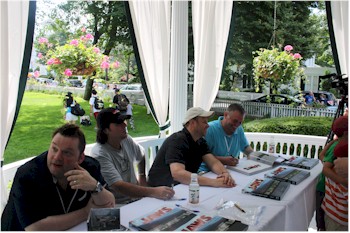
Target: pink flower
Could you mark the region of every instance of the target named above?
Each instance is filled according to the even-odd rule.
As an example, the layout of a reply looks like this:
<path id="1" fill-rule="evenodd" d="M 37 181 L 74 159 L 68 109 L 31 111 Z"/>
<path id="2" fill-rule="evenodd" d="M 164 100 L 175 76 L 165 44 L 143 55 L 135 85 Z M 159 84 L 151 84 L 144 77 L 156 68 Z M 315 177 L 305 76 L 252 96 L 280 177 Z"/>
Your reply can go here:
<path id="1" fill-rule="evenodd" d="M 34 74 L 34 75 L 37 79 L 40 75 L 40 72 L 39 71 L 35 71 Z"/>
<path id="2" fill-rule="evenodd" d="M 86 32 L 86 28 L 84 27 L 80 30 L 84 33 Z"/>
<path id="3" fill-rule="evenodd" d="M 94 38 L 92 34 L 88 33 L 90 34 L 86 34 L 85 37 L 87 39 L 93 39 Z"/>
<path id="4" fill-rule="evenodd" d="M 70 44 L 76 46 L 80 43 L 79 42 L 77 39 L 75 39 L 71 41 Z"/>
<path id="5" fill-rule="evenodd" d="M 294 56 L 295 59 L 301 59 L 302 57 L 299 53 L 295 53 Z"/>
<path id="6" fill-rule="evenodd" d="M 109 64 L 107 61 L 103 61 L 101 64 L 101 68 L 106 69 L 108 69 L 110 65 Z"/>
<path id="7" fill-rule="evenodd" d="M 47 65 L 58 64 L 62 64 L 62 62 L 57 58 L 51 58 L 47 61 Z"/>
<path id="8" fill-rule="evenodd" d="M 121 64 L 117 61 L 116 60 L 113 64 L 113 68 L 118 68 L 120 65 Z"/>
<path id="9" fill-rule="evenodd" d="M 293 47 L 291 45 L 287 45 L 284 47 L 284 51 L 289 51 L 293 50 Z"/>
<path id="10" fill-rule="evenodd" d="M 99 52 L 100 54 L 100 49 L 96 47 L 95 48 L 94 46 L 93 51 L 98 54 Z"/>
<path id="11" fill-rule="evenodd" d="M 68 76 L 68 77 L 72 76 L 72 71 L 69 69 L 67 69 L 64 71 L 64 75 Z"/>
<path id="12" fill-rule="evenodd" d="M 43 56 L 42 53 L 38 53 L 38 57 L 40 60 Z"/>
<path id="13" fill-rule="evenodd" d="M 81 36 L 80 39 L 80 40 L 85 41 L 85 39 L 86 41 L 85 36 Z"/>
<path id="14" fill-rule="evenodd" d="M 40 37 L 39 40 L 40 45 L 41 44 L 48 43 L 48 39 L 43 37 Z"/>
<path id="15" fill-rule="evenodd" d="M 54 64 L 62 64 L 62 63 L 58 58 L 54 58 Z"/>
<path id="16" fill-rule="evenodd" d="M 54 62 L 55 58 L 51 58 L 47 61 L 47 65 L 51 65 L 55 63 Z"/>

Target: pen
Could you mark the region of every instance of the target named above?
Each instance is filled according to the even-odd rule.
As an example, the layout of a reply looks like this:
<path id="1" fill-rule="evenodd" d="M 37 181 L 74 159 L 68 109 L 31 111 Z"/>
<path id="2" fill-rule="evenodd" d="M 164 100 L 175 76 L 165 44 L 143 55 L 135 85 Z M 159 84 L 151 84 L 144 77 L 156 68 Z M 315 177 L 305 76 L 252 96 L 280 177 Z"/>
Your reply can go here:
<path id="1" fill-rule="evenodd" d="M 188 199 L 185 198 L 173 198 L 169 199 L 164 201 L 183 201 Z"/>
<path id="2" fill-rule="evenodd" d="M 172 182 L 171 187 L 172 190 L 174 188 L 174 184 Z"/>
<path id="3" fill-rule="evenodd" d="M 237 162 L 238 165 L 239 159 L 235 157 L 231 154 L 230 156 Z"/>
<path id="4" fill-rule="evenodd" d="M 176 204 L 176 206 L 183 209 L 191 212 L 197 213 L 201 212 L 198 210 L 194 210 L 181 206 L 183 205 Z"/>
<path id="5" fill-rule="evenodd" d="M 247 212 L 241 208 L 238 204 L 234 203 L 234 206 L 242 212 L 245 213 Z"/>

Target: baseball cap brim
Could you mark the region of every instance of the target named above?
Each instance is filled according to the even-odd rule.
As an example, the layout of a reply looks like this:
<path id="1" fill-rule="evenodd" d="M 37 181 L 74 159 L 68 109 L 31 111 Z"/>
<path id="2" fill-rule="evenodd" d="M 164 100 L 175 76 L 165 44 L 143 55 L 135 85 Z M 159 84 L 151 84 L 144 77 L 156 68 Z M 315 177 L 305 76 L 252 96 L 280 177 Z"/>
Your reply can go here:
<path id="1" fill-rule="evenodd" d="M 195 107 L 188 109 L 188 111 L 186 113 L 185 118 L 183 122 L 183 124 L 184 126 L 187 122 L 196 117 L 211 117 L 214 113 L 214 111 L 206 111 L 203 109 L 199 107 Z"/>

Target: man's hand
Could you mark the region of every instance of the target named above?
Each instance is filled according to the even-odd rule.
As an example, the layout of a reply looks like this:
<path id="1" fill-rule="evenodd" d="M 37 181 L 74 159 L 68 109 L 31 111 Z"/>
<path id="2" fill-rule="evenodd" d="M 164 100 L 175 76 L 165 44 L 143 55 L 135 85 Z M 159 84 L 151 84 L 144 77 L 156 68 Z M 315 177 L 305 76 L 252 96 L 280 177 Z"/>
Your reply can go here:
<path id="1" fill-rule="evenodd" d="M 222 173 L 223 174 L 217 176 L 217 179 L 223 179 L 222 181 L 224 185 L 228 185 L 226 186 L 231 187 L 237 186 L 236 185 L 235 181 L 228 172 L 226 172 Z"/>
<path id="2" fill-rule="evenodd" d="M 168 200 L 172 198 L 174 196 L 175 192 L 172 188 L 164 186 L 158 186 L 160 187 L 155 187 L 153 188 L 153 192 L 152 197 L 153 197 L 164 200 Z"/>
<path id="3" fill-rule="evenodd" d="M 222 158 L 224 160 L 223 164 L 226 165 L 231 166 L 235 166 L 239 163 L 239 159 L 235 158 L 231 156 L 226 156 Z"/>
<path id="4" fill-rule="evenodd" d="M 86 191 L 91 191 L 95 189 L 96 187 L 97 181 L 83 168 L 79 165 L 77 164 L 74 170 L 71 170 L 67 172 L 64 174 L 67 178 L 67 180 L 72 189 L 80 189 Z"/>

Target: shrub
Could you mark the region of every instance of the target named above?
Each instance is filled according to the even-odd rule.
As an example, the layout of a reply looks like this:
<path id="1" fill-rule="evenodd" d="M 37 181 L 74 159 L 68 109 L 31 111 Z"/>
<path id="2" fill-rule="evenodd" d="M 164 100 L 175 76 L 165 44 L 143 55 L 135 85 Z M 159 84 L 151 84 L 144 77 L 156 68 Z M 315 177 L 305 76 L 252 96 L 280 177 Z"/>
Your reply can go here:
<path id="1" fill-rule="evenodd" d="M 275 118 L 256 120 L 246 123 L 244 123 L 244 128 L 245 132 L 263 132 L 274 133 L 297 134 L 306 135 L 323 136 L 327 136 L 330 130 L 333 118 L 329 117 L 283 117 L 279 118 Z"/>

